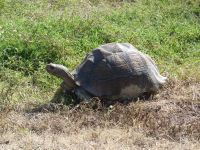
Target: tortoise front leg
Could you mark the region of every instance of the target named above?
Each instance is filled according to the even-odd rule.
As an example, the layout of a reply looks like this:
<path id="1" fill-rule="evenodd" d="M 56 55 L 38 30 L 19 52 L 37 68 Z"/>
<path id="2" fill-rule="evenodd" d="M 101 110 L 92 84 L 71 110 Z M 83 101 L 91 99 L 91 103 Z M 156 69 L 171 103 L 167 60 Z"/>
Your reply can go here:
<path id="1" fill-rule="evenodd" d="M 80 87 L 79 87 L 75 89 L 74 91 L 75 95 L 79 98 L 78 99 L 85 101 L 89 101 L 93 96 L 91 95 L 83 89 Z"/>
<path id="2" fill-rule="evenodd" d="M 143 93 L 140 97 L 139 95 L 139 99 L 148 100 L 153 100 L 155 93 L 156 92 L 147 92 Z"/>

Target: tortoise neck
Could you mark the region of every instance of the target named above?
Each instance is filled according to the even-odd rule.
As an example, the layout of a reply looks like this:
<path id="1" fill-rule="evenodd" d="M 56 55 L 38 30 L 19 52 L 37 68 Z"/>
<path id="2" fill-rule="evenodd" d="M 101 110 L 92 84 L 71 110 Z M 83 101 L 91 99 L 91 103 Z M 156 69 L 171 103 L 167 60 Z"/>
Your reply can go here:
<path id="1" fill-rule="evenodd" d="M 69 72 L 66 70 L 64 71 L 63 71 L 60 77 L 61 78 L 62 78 L 64 82 L 63 81 L 64 87 L 62 84 L 62 87 L 68 90 L 72 90 L 73 89 L 77 86 L 74 80 L 74 76 Z"/>
<path id="2" fill-rule="evenodd" d="M 47 64 L 46 68 L 47 72 L 48 72 L 53 75 L 59 78 L 63 79 L 64 82 L 63 83 L 64 86 L 61 86 L 65 89 L 69 90 L 73 89 L 77 86 L 74 80 L 74 77 L 65 66 L 57 64 L 49 63 L 51 64 Z"/>

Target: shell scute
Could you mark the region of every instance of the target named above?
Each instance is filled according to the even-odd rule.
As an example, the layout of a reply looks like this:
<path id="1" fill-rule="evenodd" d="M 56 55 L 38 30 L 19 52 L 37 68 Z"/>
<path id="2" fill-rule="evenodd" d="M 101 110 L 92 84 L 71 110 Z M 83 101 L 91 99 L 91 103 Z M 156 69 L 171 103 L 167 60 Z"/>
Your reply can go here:
<path id="1" fill-rule="evenodd" d="M 103 97 L 110 97 L 108 96 L 117 97 L 135 97 L 139 94 L 153 90 L 157 90 L 160 84 L 158 78 L 163 77 L 159 73 L 153 61 L 150 57 L 142 53 L 130 44 L 126 43 L 111 43 L 109 44 L 103 45 L 93 50 L 77 68 L 74 75 L 76 80 L 85 90 L 93 95 Z"/>

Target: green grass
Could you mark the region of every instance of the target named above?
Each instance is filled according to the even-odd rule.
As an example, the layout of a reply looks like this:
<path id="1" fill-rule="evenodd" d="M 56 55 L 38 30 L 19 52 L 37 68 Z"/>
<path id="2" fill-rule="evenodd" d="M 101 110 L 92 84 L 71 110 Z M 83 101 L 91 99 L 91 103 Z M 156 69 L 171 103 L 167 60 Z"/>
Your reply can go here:
<path id="1" fill-rule="evenodd" d="M 200 0 L 194 0 L 0 0 L 0 138 L 0 148 L 5 149 L 23 149 L 62 149 L 90 147 L 95 149 L 102 148 L 118 149 L 124 147 L 133 149 L 199 149 L 200 95 Z M 140 101 L 124 105 L 117 104 L 110 107 L 103 107 L 97 98 L 87 103 L 81 103 L 75 107 L 70 106 L 77 100 L 72 96 L 64 95 L 58 87 L 61 81 L 47 73 L 44 68 L 46 64 L 50 62 L 64 64 L 72 71 L 94 47 L 110 42 L 128 42 L 132 44 L 143 52 L 148 54 L 155 60 L 162 75 L 166 76 L 170 79 L 166 86 L 150 101 Z M 57 99 L 64 104 L 50 104 L 49 101 Z"/>
<path id="2" fill-rule="evenodd" d="M 64 64 L 72 71 L 91 50 L 96 47 L 102 44 L 112 42 L 129 42 L 142 51 L 150 55 L 157 63 L 161 72 L 170 77 L 174 77 L 182 79 L 194 79 L 200 82 L 200 8 L 200 2 L 197 0 L 162 0 L 158 1 L 154 0 L 138 0 L 134 1 L 128 0 L 123 1 L 117 0 L 87 0 L 83 1 L 77 0 L 71 0 L 67 1 L 61 0 L 41 0 L 29 1 L 17 0 L 13 1 L 7 0 L 0 0 L 0 79 L 1 83 L 14 83 L 15 85 L 25 83 L 31 86 L 42 88 L 41 94 L 45 91 L 58 86 L 59 80 L 49 76 L 44 69 L 45 65 L 50 62 Z M 2 84 L 0 89 L 4 89 L 4 84 Z"/>

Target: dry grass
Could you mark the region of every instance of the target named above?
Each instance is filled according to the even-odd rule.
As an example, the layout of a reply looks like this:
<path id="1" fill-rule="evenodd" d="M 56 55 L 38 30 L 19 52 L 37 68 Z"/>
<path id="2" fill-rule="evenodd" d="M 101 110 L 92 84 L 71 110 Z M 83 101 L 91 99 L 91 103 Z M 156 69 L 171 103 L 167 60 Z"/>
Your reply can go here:
<path id="1" fill-rule="evenodd" d="M 79 149 L 82 150 L 105 149 L 119 149 L 123 150 L 146 149 L 150 150 L 161 149 L 175 149 L 186 150 L 190 149 L 194 150 L 199 148 L 199 143 L 191 142 L 192 141 L 182 140 L 181 142 L 171 141 L 165 139 L 161 139 L 157 140 L 154 138 L 144 136 L 144 134 L 135 130 L 131 128 L 126 130 L 114 127 L 115 128 L 108 128 L 86 129 L 69 135 L 67 134 L 54 134 L 46 132 L 40 135 L 33 133 L 27 133 L 26 135 L 20 134 L 8 134 L 3 139 L 11 139 L 9 143 L 1 145 L 0 148 L 5 149 L 24 149 L 28 150 L 37 149 L 51 149 L 55 150 L 60 149 L 71 149 L 75 150 Z"/>
<path id="2" fill-rule="evenodd" d="M 43 0 L 21 1 L 0 0 L 0 39 L 0 118 L 0 149 L 57 149 L 162 149 L 200 149 L 200 88 L 199 55 L 200 26 L 199 21 L 199 0 L 189 0 L 185 2 L 177 0 L 162 1 L 150 0 L 71 0 L 67 1 L 61 0 Z M 156 62 L 162 74 L 172 78 L 178 77 L 179 81 L 174 80 L 166 85 L 163 89 L 153 100 L 132 102 L 126 105 L 116 104 L 111 107 L 106 107 L 96 98 L 89 103 L 82 103 L 75 107 L 58 104 L 47 104 L 54 94 L 54 89 L 60 84 L 59 80 L 48 76 L 44 69 L 46 64 L 50 62 L 65 64 L 71 71 L 82 60 L 89 51 L 101 44 L 110 42 L 129 42 L 142 51 L 150 55 Z M 188 80 L 192 78 L 197 81 Z"/>
<path id="3" fill-rule="evenodd" d="M 182 82 L 178 81 L 175 81 L 168 83 L 152 101 L 141 101 L 129 103 L 128 105 L 116 104 L 111 107 L 104 107 L 98 100 L 94 100 L 89 103 L 82 103 L 74 107 L 70 107 L 57 104 L 47 104 L 31 110 L 27 103 L 25 108 L 21 109 L 18 107 L 13 110 L 4 110 L 0 115 L 1 119 L 0 124 L 0 148 L 3 149 L 198 149 L 200 146 L 199 142 L 200 138 L 200 83 L 192 81 Z"/>

